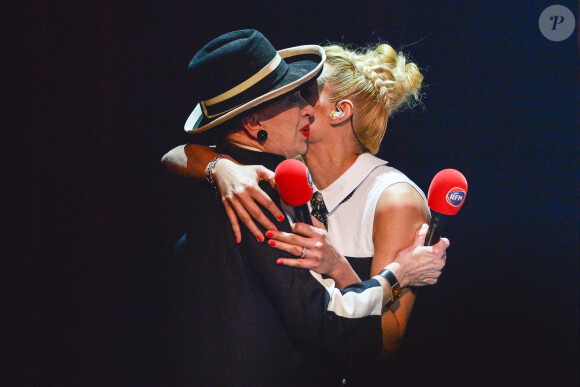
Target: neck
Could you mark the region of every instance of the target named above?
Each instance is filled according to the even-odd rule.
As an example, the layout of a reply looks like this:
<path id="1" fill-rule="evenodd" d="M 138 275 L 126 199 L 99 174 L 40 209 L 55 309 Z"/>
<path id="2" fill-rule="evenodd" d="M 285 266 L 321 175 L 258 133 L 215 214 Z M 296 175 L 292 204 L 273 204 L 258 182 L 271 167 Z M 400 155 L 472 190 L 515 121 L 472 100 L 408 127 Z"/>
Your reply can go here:
<path id="1" fill-rule="evenodd" d="M 258 152 L 263 152 L 263 150 L 258 149 L 255 147 L 233 141 L 229 141 L 230 143 L 239 147 L 245 149 Z"/>
<path id="2" fill-rule="evenodd" d="M 304 158 L 317 188 L 321 190 L 326 188 L 335 181 L 349 168 L 354 164 L 359 155 L 363 153 L 361 150 L 338 141 L 330 143 L 323 141 L 309 145 L 308 151 Z"/>
<path id="3" fill-rule="evenodd" d="M 258 142 L 249 137 L 243 132 L 239 131 L 241 132 L 236 132 L 232 133 L 227 137 L 227 141 L 233 144 L 242 148 L 251 150 L 265 152 L 264 146 Z"/>

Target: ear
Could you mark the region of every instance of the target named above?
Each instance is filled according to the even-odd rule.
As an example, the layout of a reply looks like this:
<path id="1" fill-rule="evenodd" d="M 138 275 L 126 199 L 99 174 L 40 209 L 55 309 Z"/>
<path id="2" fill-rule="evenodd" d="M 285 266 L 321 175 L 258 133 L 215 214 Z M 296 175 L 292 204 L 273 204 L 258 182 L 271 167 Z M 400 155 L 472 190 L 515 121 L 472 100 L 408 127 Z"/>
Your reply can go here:
<path id="1" fill-rule="evenodd" d="M 335 111 L 341 110 L 342 115 L 335 115 L 331 114 L 331 125 L 338 125 L 349 120 L 352 116 L 354 111 L 353 103 L 350 100 L 346 99 L 337 102 L 335 106 L 338 108 Z"/>
<path id="2" fill-rule="evenodd" d="M 254 113 L 253 113 L 246 116 L 241 119 L 241 123 L 244 130 L 251 138 L 257 138 L 257 134 L 261 129 L 261 125 L 259 119 L 259 117 Z"/>

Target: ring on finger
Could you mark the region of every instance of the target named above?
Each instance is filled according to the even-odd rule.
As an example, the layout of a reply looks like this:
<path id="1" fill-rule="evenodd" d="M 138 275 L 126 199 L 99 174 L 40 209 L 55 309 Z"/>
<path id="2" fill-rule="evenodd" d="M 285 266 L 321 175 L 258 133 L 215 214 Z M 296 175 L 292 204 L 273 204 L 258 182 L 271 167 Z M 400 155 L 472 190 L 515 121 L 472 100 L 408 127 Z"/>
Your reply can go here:
<path id="1" fill-rule="evenodd" d="M 303 247 L 302 254 L 301 253 L 301 258 L 304 258 L 306 251 L 306 247 Z"/>

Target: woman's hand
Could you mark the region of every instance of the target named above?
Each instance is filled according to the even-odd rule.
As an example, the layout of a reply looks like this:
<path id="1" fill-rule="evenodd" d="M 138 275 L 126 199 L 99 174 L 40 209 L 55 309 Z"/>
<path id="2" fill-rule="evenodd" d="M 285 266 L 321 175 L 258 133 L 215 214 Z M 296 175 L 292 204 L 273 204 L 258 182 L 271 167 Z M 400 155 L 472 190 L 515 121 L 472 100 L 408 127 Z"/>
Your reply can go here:
<path id="1" fill-rule="evenodd" d="M 342 288 L 360 280 L 344 256 L 339 253 L 333 245 L 325 228 L 318 220 L 312 218 L 315 227 L 302 223 L 296 223 L 293 227 L 294 234 L 271 230 L 266 233 L 267 238 L 271 238 L 268 242 L 269 245 L 296 256 L 303 259 L 287 258 L 279 258 L 276 263 L 297 268 L 309 269 L 319 273 L 327 275 L 335 280 L 337 287 Z"/>
<path id="2" fill-rule="evenodd" d="M 214 179 L 217 183 L 220 195 L 238 244 L 241 240 L 241 234 L 238 218 L 247 226 L 250 231 L 260 242 L 264 240 L 264 236 L 255 224 L 253 218 L 268 230 L 277 230 L 276 226 L 266 217 L 256 202 L 260 204 L 273 214 L 279 221 L 283 221 L 284 217 L 281 211 L 265 192 L 259 187 L 258 183 L 261 179 L 268 181 L 272 187 L 276 188 L 273 172 L 262 166 L 254 165 L 246 166 L 237 164 L 227 159 L 220 159 L 216 164 L 212 173 Z"/>

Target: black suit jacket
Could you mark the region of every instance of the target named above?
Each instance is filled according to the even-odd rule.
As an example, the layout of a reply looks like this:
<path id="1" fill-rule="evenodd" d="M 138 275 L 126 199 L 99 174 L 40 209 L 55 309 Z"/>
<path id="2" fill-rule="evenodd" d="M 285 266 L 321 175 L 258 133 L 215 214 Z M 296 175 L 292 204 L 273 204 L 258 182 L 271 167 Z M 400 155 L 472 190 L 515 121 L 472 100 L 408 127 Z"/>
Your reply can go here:
<path id="1" fill-rule="evenodd" d="M 277 258 L 288 255 L 259 241 L 242 225 L 242 242 L 237 244 L 223 205 L 208 184 L 192 181 L 193 213 L 185 234 L 177 244 L 174 281 L 175 321 L 172 353 L 176 382 L 201 385 L 336 385 L 342 378 L 341 370 L 337 368 L 336 356 L 343 354 L 377 354 L 381 348 L 380 304 L 375 295 L 381 289 L 378 281 L 372 279 L 340 291 L 322 282 L 320 277 L 307 270 L 294 269 L 276 264 Z M 261 164 L 272 170 L 284 159 L 279 156 L 246 150 L 230 145 L 218 150 L 245 164 Z M 265 183 L 261 186 L 277 204 L 280 200 L 278 193 Z M 281 230 L 291 232 L 287 219 L 282 224 L 264 211 Z M 357 312 L 351 313 L 355 305 Z"/>

